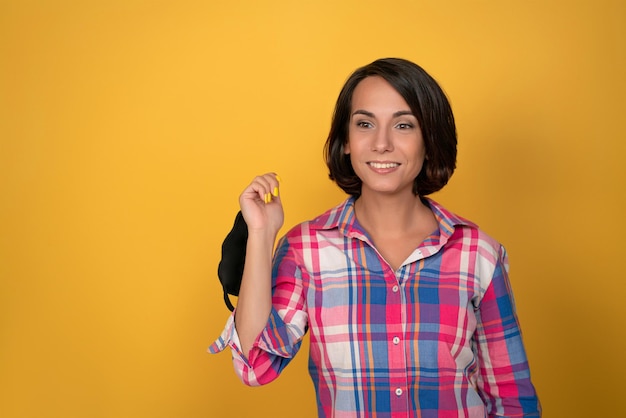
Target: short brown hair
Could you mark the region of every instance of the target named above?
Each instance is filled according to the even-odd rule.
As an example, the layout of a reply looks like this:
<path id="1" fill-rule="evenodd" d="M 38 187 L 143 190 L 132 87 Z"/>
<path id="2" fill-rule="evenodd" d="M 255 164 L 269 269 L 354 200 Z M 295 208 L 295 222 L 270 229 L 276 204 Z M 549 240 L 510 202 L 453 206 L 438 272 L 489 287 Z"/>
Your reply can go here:
<path id="1" fill-rule="evenodd" d="M 414 181 L 413 190 L 414 194 L 424 196 L 437 191 L 447 184 L 456 167 L 457 141 L 455 122 L 451 107 L 445 93 L 434 79 L 419 66 L 407 60 L 396 58 L 387 58 L 377 60 L 356 70 L 347 80 L 340 93 L 336 103 L 329 134 L 324 147 L 324 157 L 329 170 L 329 178 L 334 181 L 347 193 L 356 197 L 360 196 L 362 183 L 356 174 L 350 162 L 350 156 L 344 153 L 344 147 L 348 140 L 349 126 L 353 93 L 357 85 L 364 79 L 371 76 L 379 76 L 386 80 L 404 99 L 418 120 L 424 140 L 426 155 L 422 169 Z"/>

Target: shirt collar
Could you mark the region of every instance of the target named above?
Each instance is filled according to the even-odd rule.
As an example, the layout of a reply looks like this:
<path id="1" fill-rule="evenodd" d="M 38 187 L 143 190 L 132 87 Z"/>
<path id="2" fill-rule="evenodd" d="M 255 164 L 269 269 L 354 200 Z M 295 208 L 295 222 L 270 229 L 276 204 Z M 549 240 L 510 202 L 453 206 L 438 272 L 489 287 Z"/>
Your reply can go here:
<path id="1" fill-rule="evenodd" d="M 342 235 L 352 237 L 366 237 L 365 231 L 360 226 L 356 220 L 354 208 L 355 198 L 351 196 L 342 203 L 324 213 L 311 221 L 310 225 L 311 229 L 322 230 L 338 229 Z M 441 237 L 447 237 L 453 234 L 455 227 L 462 227 L 479 228 L 476 224 L 449 211 L 435 201 L 429 198 L 423 198 L 425 202 L 432 210 L 438 223 Z"/>

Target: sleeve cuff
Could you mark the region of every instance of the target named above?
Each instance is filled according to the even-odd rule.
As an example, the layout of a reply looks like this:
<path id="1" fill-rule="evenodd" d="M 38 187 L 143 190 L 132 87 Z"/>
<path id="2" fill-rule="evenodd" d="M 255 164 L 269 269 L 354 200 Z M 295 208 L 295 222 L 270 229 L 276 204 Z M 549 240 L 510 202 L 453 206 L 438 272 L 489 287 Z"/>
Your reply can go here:
<path id="1" fill-rule="evenodd" d="M 212 354 L 217 354 L 229 347 L 231 348 L 232 354 L 235 360 L 238 360 L 249 366 L 247 357 L 242 352 L 240 348 L 241 346 L 239 338 L 235 326 L 234 317 L 235 311 L 229 317 L 223 330 L 220 336 L 209 346 L 207 351 Z"/>
<path id="2" fill-rule="evenodd" d="M 292 358 L 298 350 L 302 339 L 306 331 L 303 325 L 306 324 L 306 314 L 302 312 L 298 312 L 293 316 L 300 316 L 291 324 L 287 324 L 276 310 L 272 308 L 267 324 L 255 341 L 247 357 L 242 351 L 234 320 L 236 310 L 229 317 L 222 333 L 218 339 L 208 348 L 208 352 L 214 354 L 218 353 L 230 347 L 235 360 L 239 360 L 249 367 L 253 364 L 256 357 L 262 352 L 266 352 L 270 354 L 286 358 Z"/>

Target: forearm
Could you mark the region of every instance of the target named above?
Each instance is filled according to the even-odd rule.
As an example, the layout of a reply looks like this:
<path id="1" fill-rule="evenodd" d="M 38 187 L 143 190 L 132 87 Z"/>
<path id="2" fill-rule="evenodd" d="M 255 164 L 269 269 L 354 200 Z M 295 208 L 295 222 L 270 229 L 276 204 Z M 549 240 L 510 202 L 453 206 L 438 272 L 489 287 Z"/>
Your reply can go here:
<path id="1" fill-rule="evenodd" d="M 247 355 L 256 339 L 265 327 L 268 320 L 272 305 L 271 293 L 272 289 L 271 279 L 272 257 L 276 234 L 265 230 L 264 231 L 250 231 L 247 244 L 246 257 L 235 317 L 235 324 L 240 341 L 242 352 Z"/>

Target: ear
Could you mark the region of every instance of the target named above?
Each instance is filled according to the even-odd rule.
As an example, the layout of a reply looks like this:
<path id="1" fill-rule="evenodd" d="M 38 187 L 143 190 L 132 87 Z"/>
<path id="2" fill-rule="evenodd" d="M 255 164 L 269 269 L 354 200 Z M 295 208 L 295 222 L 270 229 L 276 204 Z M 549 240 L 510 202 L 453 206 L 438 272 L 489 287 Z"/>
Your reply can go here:
<path id="1" fill-rule="evenodd" d="M 343 152 L 345 155 L 349 155 L 350 154 L 350 150 L 349 141 L 345 141 L 347 142 L 343 145 Z"/>

